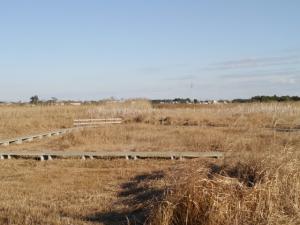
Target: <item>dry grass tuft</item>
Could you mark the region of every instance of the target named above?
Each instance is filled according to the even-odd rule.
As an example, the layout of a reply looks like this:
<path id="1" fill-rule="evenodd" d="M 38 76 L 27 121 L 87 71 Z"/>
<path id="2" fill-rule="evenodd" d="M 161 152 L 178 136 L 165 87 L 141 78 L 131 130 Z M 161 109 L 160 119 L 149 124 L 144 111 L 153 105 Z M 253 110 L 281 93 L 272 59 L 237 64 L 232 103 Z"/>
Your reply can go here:
<path id="1" fill-rule="evenodd" d="M 259 158 L 246 159 L 238 162 L 226 163 L 220 166 L 212 165 L 214 166 L 204 168 L 195 166 L 188 169 L 188 174 L 181 174 L 181 178 L 175 185 L 168 189 L 165 198 L 153 212 L 148 224 L 155 225 L 188 225 L 201 224 L 209 225 L 268 224 L 300 224 L 300 174 L 299 155 L 296 157 L 286 153 L 282 156 L 278 155 L 267 158 Z"/>

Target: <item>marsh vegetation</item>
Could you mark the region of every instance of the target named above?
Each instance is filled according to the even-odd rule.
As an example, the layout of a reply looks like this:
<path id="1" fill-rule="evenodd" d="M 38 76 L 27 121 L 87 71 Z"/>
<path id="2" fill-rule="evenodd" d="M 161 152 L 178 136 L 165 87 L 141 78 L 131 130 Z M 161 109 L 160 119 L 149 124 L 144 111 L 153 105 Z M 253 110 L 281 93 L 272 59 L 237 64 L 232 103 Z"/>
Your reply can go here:
<path id="1" fill-rule="evenodd" d="M 95 128 L 88 128 L 59 137 L 5 147 L 5 151 L 13 150 L 18 151 L 26 150 L 35 151 L 43 150 L 68 151 L 110 151 L 114 150 L 149 151 L 221 151 L 225 153 L 225 159 L 188 160 L 184 161 L 148 160 L 141 161 L 109 160 L 100 161 L 58 160 L 44 162 L 17 160 L 6 160 L 0 162 L 1 191 L 0 196 L 0 224 L 149 224 L 153 225 L 232 224 L 300 224 L 300 132 L 279 132 L 272 128 L 299 128 L 300 120 L 300 103 L 265 103 L 202 105 L 153 105 L 143 99 L 121 103 L 105 103 L 101 105 L 75 106 L 0 106 L 0 138 L 2 139 L 60 128 L 71 127 L 75 118 L 93 118 L 120 117 L 124 120 L 123 124 L 111 125 Z"/>

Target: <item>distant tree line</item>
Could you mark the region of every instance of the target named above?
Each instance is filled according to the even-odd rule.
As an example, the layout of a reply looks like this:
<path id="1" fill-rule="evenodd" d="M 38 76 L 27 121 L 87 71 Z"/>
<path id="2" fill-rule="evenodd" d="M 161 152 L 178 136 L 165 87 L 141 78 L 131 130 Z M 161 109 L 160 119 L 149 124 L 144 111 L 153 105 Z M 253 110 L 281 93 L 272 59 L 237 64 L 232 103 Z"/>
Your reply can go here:
<path id="1" fill-rule="evenodd" d="M 182 103 L 180 104 L 189 103 L 196 103 L 200 102 L 196 99 L 184 98 L 175 98 L 173 99 L 158 99 L 152 100 L 152 103 L 156 104 L 161 103 Z"/>
<path id="2" fill-rule="evenodd" d="M 261 95 L 263 96 L 255 96 L 251 98 L 247 99 L 235 99 L 231 102 L 240 103 L 258 102 L 281 102 L 296 101 L 300 101 L 300 97 L 298 96 L 279 96 L 275 95 L 271 96 L 267 96 Z"/>
<path id="3" fill-rule="evenodd" d="M 30 97 L 29 104 L 34 105 L 56 105 L 61 104 L 59 105 L 65 104 L 69 105 L 67 104 L 79 103 L 85 105 L 90 105 L 92 104 L 97 105 L 102 104 L 107 101 L 113 101 L 115 100 L 111 98 L 107 99 L 100 100 L 96 101 L 96 100 L 91 101 L 69 100 L 58 100 L 58 98 L 54 97 L 49 98 L 51 99 L 45 100 L 41 100 L 38 95 L 33 95 L 35 96 Z M 25 103 L 19 103 L 22 104 L 27 104 Z"/>
<path id="4" fill-rule="evenodd" d="M 204 101 L 196 99 L 186 98 L 163 99 L 159 99 L 149 100 L 150 101 L 154 104 L 162 104 L 160 103 L 169 104 L 204 104 L 227 103 L 240 103 L 263 102 L 291 102 L 300 101 L 300 97 L 298 96 L 276 96 L 278 95 L 268 96 L 262 95 L 260 96 L 255 96 L 248 99 L 244 99 L 240 98 L 232 100 L 233 101 L 227 100 L 206 100 Z M 38 95 L 33 95 L 30 99 L 29 103 L 33 105 L 47 105 L 68 104 L 72 104 L 75 102 L 86 105 L 94 104 L 95 105 L 99 105 L 104 103 L 107 101 L 119 101 L 111 98 L 107 99 L 98 100 L 90 101 L 81 101 L 67 100 L 63 100 L 59 101 L 57 98 L 53 97 L 51 99 L 45 100 L 41 100 Z M 18 102 L 14 104 L 25 104 L 27 103 Z M 0 101 L 0 104 L 4 104 L 7 102 Z M 122 101 L 124 100 L 119 100 Z"/>
<path id="5" fill-rule="evenodd" d="M 221 100 L 215 101 L 209 100 L 203 101 L 195 99 L 185 98 L 165 99 L 158 99 L 152 100 L 152 104 L 167 103 L 171 104 L 174 103 L 183 103 L 181 104 L 188 103 L 205 103 L 218 102 L 220 103 L 225 102 L 230 103 L 228 102 L 238 103 L 242 103 L 261 102 L 281 102 L 296 101 L 300 101 L 300 97 L 298 96 L 276 96 L 278 95 L 268 96 L 263 95 L 259 96 L 255 96 L 248 99 L 244 99 L 240 98 L 232 100 L 233 101 L 227 100 Z"/>
<path id="6" fill-rule="evenodd" d="M 53 97 L 49 100 L 44 100 L 44 101 L 39 99 L 38 95 L 35 95 L 30 98 L 30 102 L 29 103 L 34 105 L 43 104 L 49 105 L 54 104 L 58 101 L 58 99 L 54 97 Z"/>

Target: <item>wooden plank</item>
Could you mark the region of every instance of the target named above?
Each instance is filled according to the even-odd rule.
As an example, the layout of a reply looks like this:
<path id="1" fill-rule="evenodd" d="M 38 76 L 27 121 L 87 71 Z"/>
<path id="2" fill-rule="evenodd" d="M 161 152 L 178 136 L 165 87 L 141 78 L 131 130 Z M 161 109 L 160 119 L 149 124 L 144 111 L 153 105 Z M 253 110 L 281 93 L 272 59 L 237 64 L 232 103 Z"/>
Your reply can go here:
<path id="1" fill-rule="evenodd" d="M 24 141 L 31 141 L 34 139 L 41 139 L 44 137 L 50 137 L 53 135 L 58 135 L 73 131 L 73 130 L 77 129 L 77 130 L 81 128 L 65 128 L 67 129 L 63 129 L 49 132 L 41 133 L 33 135 L 25 136 L 18 137 L 4 140 L 0 140 L 0 145 L 4 146 L 8 146 L 10 144 L 17 143 L 21 143 Z"/>
<path id="2" fill-rule="evenodd" d="M 67 158 L 102 159 L 124 158 L 125 159 L 144 159 L 148 158 L 153 159 L 176 159 L 189 158 L 187 159 L 196 158 L 221 158 L 225 155 L 221 152 L 139 152 L 123 151 L 113 152 L 105 151 L 90 152 L 70 151 L 66 152 L 50 151 L 32 152 L 18 151 L 11 151 L 7 152 L 0 152 L 0 156 L 3 156 L 4 158 L 8 158 L 8 156 L 15 158 L 21 157 L 24 158 L 49 159 L 58 158 Z"/>
<path id="3" fill-rule="evenodd" d="M 28 142 L 32 141 L 37 138 L 40 139 L 42 137 L 51 137 L 53 135 L 57 135 L 62 134 L 69 130 L 69 128 L 67 129 L 65 129 L 54 131 L 44 133 L 36 134 L 37 135 L 23 136 L 14 138 L 5 140 L 0 140 L 0 145 L 3 146 L 8 146 L 10 144 L 20 144 L 27 141 Z"/>
<path id="4" fill-rule="evenodd" d="M 84 126 L 88 125 L 92 126 L 96 125 L 111 124 L 120 124 L 123 122 L 121 121 L 109 121 L 107 122 L 93 122 L 87 123 L 89 122 L 75 123 L 72 125 L 77 126 Z"/>
<path id="5" fill-rule="evenodd" d="M 100 119 L 75 119 L 74 122 L 90 122 L 105 121 L 122 121 L 122 118 L 100 118 L 102 119 L 98 118 Z"/>
<path id="6" fill-rule="evenodd" d="M 114 122 L 118 123 L 122 123 L 122 121 L 118 120 L 114 121 L 87 121 L 75 122 L 72 124 L 83 124 L 87 123 L 89 124 L 96 123 L 100 123 L 98 124 L 105 123 L 103 124 L 108 123 L 114 123 Z"/>
<path id="7" fill-rule="evenodd" d="M 94 119 L 90 118 L 92 119 L 75 119 L 73 125 L 75 127 L 84 127 L 91 126 L 96 127 L 100 125 L 109 124 L 118 124 L 122 123 L 122 118 L 102 118 Z"/>

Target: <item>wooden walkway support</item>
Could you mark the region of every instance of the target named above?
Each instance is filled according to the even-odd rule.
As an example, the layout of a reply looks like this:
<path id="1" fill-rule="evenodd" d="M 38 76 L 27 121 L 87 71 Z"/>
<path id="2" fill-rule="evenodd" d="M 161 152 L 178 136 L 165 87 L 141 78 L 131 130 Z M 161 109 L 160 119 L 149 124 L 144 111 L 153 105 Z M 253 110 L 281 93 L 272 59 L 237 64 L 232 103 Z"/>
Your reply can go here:
<path id="1" fill-rule="evenodd" d="M 110 151 L 104 152 L 86 152 L 74 151 L 70 152 L 70 151 L 63 152 L 55 151 L 35 152 L 13 151 L 8 151 L 6 152 L 0 152 L 0 159 L 4 160 L 5 159 L 15 159 L 19 158 L 28 159 L 34 159 L 42 161 L 46 160 L 50 160 L 66 158 L 87 160 L 88 159 L 124 159 L 128 160 L 133 159 L 131 160 L 146 159 L 166 159 L 173 160 L 177 159 L 181 160 L 185 159 L 202 158 L 221 158 L 225 155 L 221 152 L 161 152 L 133 152 L 129 151 L 109 152 Z"/>
<path id="2" fill-rule="evenodd" d="M 122 118 L 107 118 L 103 119 L 78 119 L 74 120 L 73 126 L 76 127 L 94 127 L 106 124 L 118 124 L 122 123 Z"/>

